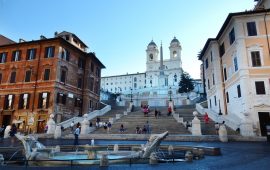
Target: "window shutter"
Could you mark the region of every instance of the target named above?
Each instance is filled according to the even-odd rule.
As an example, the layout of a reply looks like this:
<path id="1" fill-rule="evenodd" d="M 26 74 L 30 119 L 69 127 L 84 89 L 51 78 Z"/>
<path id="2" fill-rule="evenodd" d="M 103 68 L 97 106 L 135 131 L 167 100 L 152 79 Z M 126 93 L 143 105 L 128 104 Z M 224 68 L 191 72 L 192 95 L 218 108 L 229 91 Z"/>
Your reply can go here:
<path id="1" fill-rule="evenodd" d="M 42 108 L 42 93 L 39 93 L 38 104 L 38 108 Z"/>
<path id="2" fill-rule="evenodd" d="M 50 93 L 48 91 L 47 95 L 46 104 L 46 108 L 50 107 L 49 106 Z"/>
<path id="3" fill-rule="evenodd" d="M 18 109 L 22 109 L 23 107 L 23 94 L 20 94 L 19 100 Z"/>
<path id="4" fill-rule="evenodd" d="M 70 57 L 70 53 L 67 49 L 66 51 L 66 59 L 68 62 Z"/>
<path id="5" fill-rule="evenodd" d="M 48 58 L 48 51 L 49 47 L 46 47 L 45 50 L 45 54 L 44 58 Z"/>
<path id="6" fill-rule="evenodd" d="M 13 109 L 15 99 L 15 95 L 13 93 L 12 98 L 11 108 Z"/>
<path id="7" fill-rule="evenodd" d="M 8 95 L 5 95 L 5 101 L 4 108 L 5 110 L 8 109 Z"/>
<path id="8" fill-rule="evenodd" d="M 29 60 L 30 56 L 30 49 L 28 49 L 27 52 L 26 60 Z"/>
<path id="9" fill-rule="evenodd" d="M 55 46 L 51 47 L 52 52 L 50 57 L 54 57 L 54 53 L 55 47 L 53 47 Z"/>
<path id="10" fill-rule="evenodd" d="M 12 60 L 10 61 L 15 61 L 15 57 L 16 51 L 13 51 L 12 56 Z"/>
<path id="11" fill-rule="evenodd" d="M 28 94 L 27 103 L 26 109 L 29 109 L 30 104 L 30 100 L 31 94 Z"/>
<path id="12" fill-rule="evenodd" d="M 66 105 L 64 104 L 66 104 L 66 99 L 67 95 L 65 94 L 63 94 L 62 100 L 62 104 Z"/>

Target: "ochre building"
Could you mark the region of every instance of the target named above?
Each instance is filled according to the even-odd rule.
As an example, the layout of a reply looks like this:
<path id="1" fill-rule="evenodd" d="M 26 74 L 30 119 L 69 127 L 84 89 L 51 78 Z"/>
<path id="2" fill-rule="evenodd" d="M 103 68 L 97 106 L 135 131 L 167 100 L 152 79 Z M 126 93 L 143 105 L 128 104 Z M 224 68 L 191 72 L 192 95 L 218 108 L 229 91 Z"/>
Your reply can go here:
<path id="1" fill-rule="evenodd" d="M 18 43 L 0 45 L 0 125 L 4 126 L 16 123 L 20 131 L 25 132 L 35 132 L 39 133 L 44 131 L 45 126 L 50 114 L 54 114 L 57 123 L 61 122 L 74 116 L 79 116 L 99 108 L 100 92 L 100 83 L 101 69 L 105 67 L 95 55 L 96 54 L 87 52 L 87 46 L 74 34 L 67 32 L 55 33 L 54 38 L 46 38 L 41 35 L 40 40 L 26 41 L 22 40 Z"/>

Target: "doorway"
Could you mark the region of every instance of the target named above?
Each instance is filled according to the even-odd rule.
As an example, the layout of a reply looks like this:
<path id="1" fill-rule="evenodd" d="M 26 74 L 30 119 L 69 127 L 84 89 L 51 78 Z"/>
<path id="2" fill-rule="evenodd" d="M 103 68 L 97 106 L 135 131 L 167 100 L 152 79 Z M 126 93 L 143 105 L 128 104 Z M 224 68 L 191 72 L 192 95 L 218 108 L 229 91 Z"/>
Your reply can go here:
<path id="1" fill-rule="evenodd" d="M 2 118 L 3 122 L 2 120 L 2 125 L 6 126 L 5 127 L 9 125 L 11 125 L 11 115 L 3 115 L 3 120 Z"/>
<path id="2" fill-rule="evenodd" d="M 260 124 L 261 134 L 261 136 L 266 136 L 267 134 L 266 125 L 270 125 L 270 116 L 269 112 L 258 112 Z"/>

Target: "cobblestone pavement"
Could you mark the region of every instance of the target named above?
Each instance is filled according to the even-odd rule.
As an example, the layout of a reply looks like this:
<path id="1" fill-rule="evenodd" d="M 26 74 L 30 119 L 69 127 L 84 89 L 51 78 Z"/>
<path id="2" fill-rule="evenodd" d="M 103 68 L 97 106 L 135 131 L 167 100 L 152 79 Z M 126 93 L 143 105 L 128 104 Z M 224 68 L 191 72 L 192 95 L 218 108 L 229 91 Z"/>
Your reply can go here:
<path id="1" fill-rule="evenodd" d="M 141 170 L 150 169 L 161 170 L 165 169 L 170 170 L 189 169 L 196 170 L 209 170 L 216 169 L 221 170 L 226 169 L 235 170 L 233 169 L 246 170 L 252 170 L 256 169 L 259 170 L 270 169 L 270 143 L 264 142 L 231 142 L 227 143 L 213 142 L 172 142 L 166 141 L 161 144 L 184 145 L 199 146 L 220 147 L 221 149 L 222 155 L 218 156 L 205 156 L 205 158 L 201 160 L 195 160 L 191 163 L 184 162 L 174 163 L 163 163 L 156 165 L 141 164 L 123 165 L 111 165 L 106 168 L 101 168 L 98 166 L 84 167 L 86 166 L 74 167 L 46 167 L 27 167 L 29 168 L 21 167 L 11 167 L 6 166 L 0 167 L 1 170 L 24 169 L 37 169 L 41 170 L 45 169 L 70 170 L 77 170 L 102 169 L 115 170 L 132 169 Z M 123 141 L 101 140 L 96 140 L 95 144 L 99 145 L 118 144 L 142 144 L 146 141 Z M 73 143 L 73 140 L 66 140 L 43 139 L 40 141 L 46 145 L 69 145 Z M 0 141 L 0 147 L 7 146 L 11 145 L 9 139 L 3 139 L 5 140 Z M 90 144 L 90 140 L 80 140 L 81 144 Z M 19 145 L 18 143 L 15 145 Z"/>

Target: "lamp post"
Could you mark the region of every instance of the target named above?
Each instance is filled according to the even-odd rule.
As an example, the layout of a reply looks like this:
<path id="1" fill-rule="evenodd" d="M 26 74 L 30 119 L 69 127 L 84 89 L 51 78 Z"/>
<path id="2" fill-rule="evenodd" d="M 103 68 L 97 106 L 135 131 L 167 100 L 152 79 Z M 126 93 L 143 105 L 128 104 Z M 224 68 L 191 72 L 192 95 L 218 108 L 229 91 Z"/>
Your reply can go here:
<path id="1" fill-rule="evenodd" d="M 170 96 L 169 101 L 172 101 L 171 96 L 172 94 L 171 87 L 169 87 L 169 98 Z"/>
<path id="2" fill-rule="evenodd" d="M 189 88 L 187 86 L 187 99 L 189 99 L 189 93 L 188 95 L 189 91 Z"/>
<path id="3" fill-rule="evenodd" d="M 222 115 L 220 104 L 220 98 L 219 101 L 219 115 Z"/>
<path id="4" fill-rule="evenodd" d="M 133 102 L 132 97 L 132 91 L 133 89 L 131 87 L 130 91 L 131 89 L 131 98 L 130 102 Z"/>

